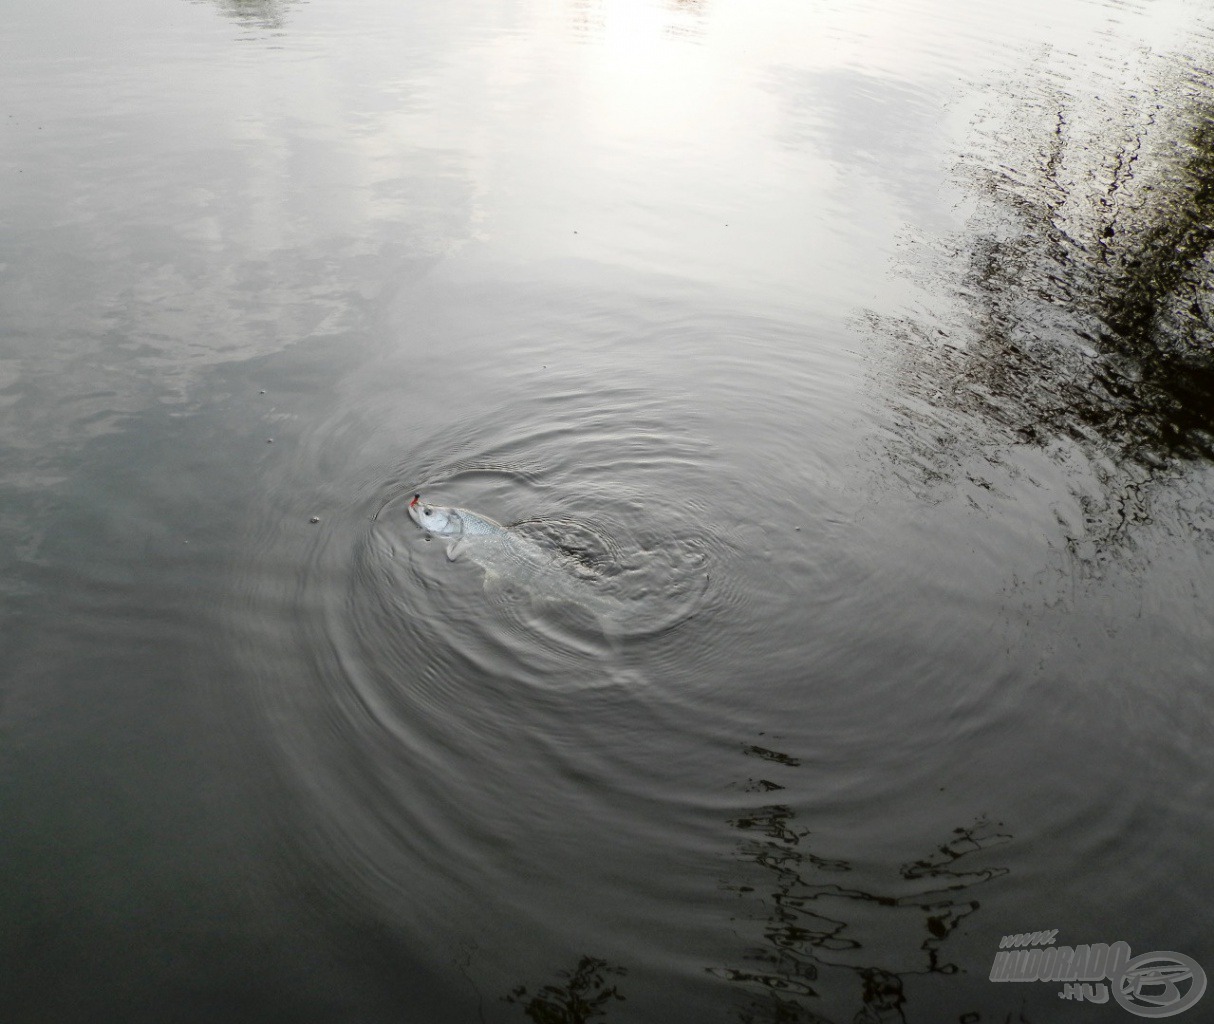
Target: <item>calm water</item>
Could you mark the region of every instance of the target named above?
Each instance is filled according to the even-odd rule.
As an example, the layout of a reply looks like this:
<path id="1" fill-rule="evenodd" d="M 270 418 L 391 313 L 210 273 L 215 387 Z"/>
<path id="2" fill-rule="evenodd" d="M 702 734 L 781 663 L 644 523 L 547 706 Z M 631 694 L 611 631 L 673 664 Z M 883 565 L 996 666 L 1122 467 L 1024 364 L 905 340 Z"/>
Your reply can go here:
<path id="1" fill-rule="evenodd" d="M 936 0 L 745 4 L 730 0 L 539 0 L 462 4 L 264 0 L 50 0 L 7 7 L 0 30 L 0 380 L 4 670 L 0 691 L 0 1018 L 7 1022 L 884 1022 L 1134 1020 L 1121 1006 L 1059 1001 L 1060 983 L 989 981 L 1002 935 L 1058 928 L 1057 942 L 1180 951 L 1213 972 L 1214 706 L 1214 23 L 1197 0 L 1037 0 L 1019 5 Z M 566 549 L 581 582 L 622 593 L 645 613 L 618 632 L 448 560 L 404 514 L 417 490 L 433 502 L 470 507 Z"/>

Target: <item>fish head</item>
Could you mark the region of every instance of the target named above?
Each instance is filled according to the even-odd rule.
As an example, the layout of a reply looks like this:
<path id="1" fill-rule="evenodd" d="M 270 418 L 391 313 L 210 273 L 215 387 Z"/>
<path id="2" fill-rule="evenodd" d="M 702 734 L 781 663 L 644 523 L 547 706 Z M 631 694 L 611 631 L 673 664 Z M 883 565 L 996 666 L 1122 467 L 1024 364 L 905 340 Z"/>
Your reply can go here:
<path id="1" fill-rule="evenodd" d="M 429 534 L 447 537 L 457 537 L 463 533 L 462 520 L 454 508 L 433 506 L 422 502 L 419 494 L 415 494 L 408 507 L 409 516 L 415 523 Z"/>

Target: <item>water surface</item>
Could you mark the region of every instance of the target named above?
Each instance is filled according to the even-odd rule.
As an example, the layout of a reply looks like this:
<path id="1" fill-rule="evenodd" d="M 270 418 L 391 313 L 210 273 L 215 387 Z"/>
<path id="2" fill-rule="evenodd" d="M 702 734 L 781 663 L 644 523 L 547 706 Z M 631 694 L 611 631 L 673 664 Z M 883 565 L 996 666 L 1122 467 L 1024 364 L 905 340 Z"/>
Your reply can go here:
<path id="1" fill-rule="evenodd" d="M 0 33 L 0 302 L 5 674 L 0 701 L 5 1020 L 660 1021 L 1107 1021 L 1125 1009 L 1058 1000 L 1059 984 L 987 980 L 1002 935 L 1058 928 L 1058 941 L 1180 951 L 1214 971 L 1202 907 L 1210 905 L 1213 445 L 1210 30 L 1202 4 L 1071 1 L 1020 5 L 590 0 L 453 7 L 412 3 L 56 1 L 10 12 Z M 480 571 L 428 542 L 403 511 L 416 491 L 557 541 L 585 572 L 637 600 L 654 626 L 612 631 L 509 590 L 486 592 Z"/>

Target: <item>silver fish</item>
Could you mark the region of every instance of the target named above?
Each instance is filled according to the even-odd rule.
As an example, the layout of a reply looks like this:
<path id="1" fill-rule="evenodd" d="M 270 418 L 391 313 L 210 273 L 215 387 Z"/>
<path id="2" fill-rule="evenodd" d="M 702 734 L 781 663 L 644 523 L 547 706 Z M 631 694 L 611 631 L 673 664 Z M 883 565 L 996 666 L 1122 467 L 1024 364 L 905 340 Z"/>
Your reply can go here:
<path id="1" fill-rule="evenodd" d="M 426 534 L 445 541 L 447 558 L 452 561 L 465 557 L 485 571 L 485 590 L 514 585 L 527 592 L 533 599 L 580 607 L 590 614 L 605 633 L 627 630 L 639 609 L 629 606 L 633 603 L 601 590 L 593 576 L 583 574 L 555 548 L 542 544 L 521 532 L 464 508 L 425 504 L 417 493 L 408 506 L 409 516 Z"/>

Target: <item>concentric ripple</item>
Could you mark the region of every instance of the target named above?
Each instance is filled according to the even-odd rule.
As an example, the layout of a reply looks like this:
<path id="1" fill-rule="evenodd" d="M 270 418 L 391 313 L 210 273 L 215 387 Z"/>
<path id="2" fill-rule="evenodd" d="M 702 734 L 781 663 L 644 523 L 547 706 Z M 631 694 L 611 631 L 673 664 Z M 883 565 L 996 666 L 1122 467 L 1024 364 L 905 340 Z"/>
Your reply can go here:
<path id="1" fill-rule="evenodd" d="M 267 717 L 277 727 L 287 770 L 331 826 L 309 843 L 309 857 L 331 862 L 345 882 L 329 896 L 337 901 L 406 898 L 405 875 L 420 871 L 454 886 L 484 870 L 482 832 L 504 802 L 512 805 L 511 833 L 548 814 L 554 782 L 520 795 L 518 779 L 567 779 L 590 770 L 570 741 L 570 728 L 622 735 L 644 706 L 654 721 L 678 714 L 664 705 L 681 703 L 699 651 L 712 649 L 705 630 L 742 596 L 739 588 L 722 585 L 738 552 L 708 527 L 715 446 L 683 426 L 689 418 L 666 398 L 627 388 L 570 389 L 515 410 L 500 408 L 463 428 L 409 446 L 426 455 L 381 465 L 355 452 L 341 485 L 350 509 L 339 521 L 320 523 L 304 565 L 289 562 L 281 520 L 263 542 L 266 562 L 246 577 L 259 607 L 278 602 L 290 636 L 250 638 Z M 578 607 L 514 588 L 487 589 L 481 568 L 463 559 L 449 561 L 440 542 L 430 542 L 406 515 L 408 500 L 420 490 L 433 501 L 471 508 L 510 526 L 549 550 L 574 586 L 585 586 L 621 609 L 607 627 Z M 397 918 L 425 931 L 427 908 L 397 908 Z M 298 656 L 295 669 L 269 661 L 289 648 Z M 354 434 L 330 423 L 327 436 L 350 442 Z M 450 892 L 436 906 L 460 899 Z"/>
<path id="2" fill-rule="evenodd" d="M 346 610 L 352 643 L 375 651 L 389 678 L 419 658 L 449 668 L 458 659 L 478 671 L 522 684 L 564 690 L 637 679 L 634 663 L 660 664 L 662 638 L 691 620 L 710 590 L 713 553 L 721 544 L 703 533 L 701 511 L 669 482 L 696 475 L 707 447 L 692 440 L 657 441 L 658 427 L 631 415 L 626 430 L 612 426 L 622 420 L 601 413 L 576 431 L 556 417 L 541 430 L 471 452 L 466 441 L 436 455 L 419 471 L 398 465 L 383 487 L 376 518 L 356 547 Z M 420 490 L 436 503 L 462 505 L 505 523 L 547 551 L 568 586 L 551 595 L 510 584 L 489 587 L 482 569 L 464 560 L 452 562 L 409 521 L 405 508 L 412 494 Z M 580 591 L 610 611 L 606 618 L 588 613 L 575 597 Z M 544 477 L 529 467 L 550 466 Z"/>

